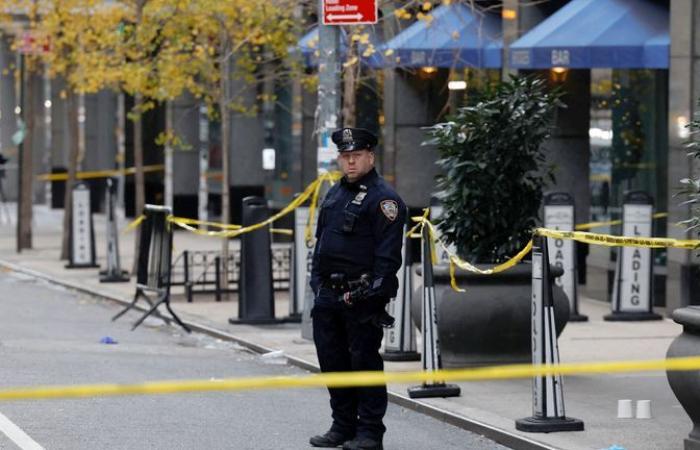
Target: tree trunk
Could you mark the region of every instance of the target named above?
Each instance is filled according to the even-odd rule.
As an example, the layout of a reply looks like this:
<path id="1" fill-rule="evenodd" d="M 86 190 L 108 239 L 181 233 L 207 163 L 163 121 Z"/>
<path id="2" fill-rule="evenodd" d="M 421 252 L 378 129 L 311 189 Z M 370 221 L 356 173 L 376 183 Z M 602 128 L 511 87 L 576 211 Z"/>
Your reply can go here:
<path id="1" fill-rule="evenodd" d="M 221 222 L 228 225 L 230 221 L 230 189 L 229 160 L 230 138 L 230 113 L 228 105 L 229 100 L 230 72 L 230 58 L 228 54 L 228 49 L 221 53 L 224 55 L 224 60 L 221 66 L 221 98 L 219 102 L 221 121 L 222 165 L 222 184 L 221 207 L 222 215 Z M 228 289 L 228 278 L 229 246 L 228 238 L 223 238 L 221 256 L 222 266 L 221 287 L 224 291 Z"/>
<path id="2" fill-rule="evenodd" d="M 17 252 L 21 252 L 22 249 L 32 249 L 32 218 L 33 196 L 33 149 L 35 114 L 34 96 L 35 96 L 32 73 L 34 72 L 25 68 L 23 72 L 22 82 L 26 93 L 21 104 L 26 129 L 25 138 L 22 144 L 20 158 L 20 187 L 18 207 L 17 248 Z M 22 63 L 26 66 L 26 61 Z"/>
<path id="3" fill-rule="evenodd" d="M 167 101 L 165 105 L 166 110 L 165 131 L 167 137 L 164 149 L 164 164 L 165 168 L 164 173 L 164 205 L 173 208 L 173 148 L 171 139 L 174 135 L 173 122 L 173 101 Z"/>
<path id="4" fill-rule="evenodd" d="M 145 182 L 143 168 L 143 146 L 142 107 L 143 99 L 142 95 L 138 93 L 134 95 L 134 110 L 136 113 L 133 129 L 134 168 L 135 194 L 135 209 L 134 216 L 139 217 L 143 212 L 145 201 Z M 138 258 L 141 234 L 140 227 L 135 228 L 134 243 L 134 255 L 132 273 L 137 273 Z"/>
<path id="5" fill-rule="evenodd" d="M 360 65 L 359 60 L 356 63 L 345 66 L 343 72 L 343 104 L 342 108 L 343 126 L 346 127 L 356 127 L 356 87 Z M 349 44 L 347 61 L 351 61 L 357 54 L 356 44 L 354 43 Z"/>
<path id="6" fill-rule="evenodd" d="M 72 188 L 75 184 L 77 179 L 78 161 L 80 152 L 78 138 L 79 133 L 78 114 L 78 100 L 76 96 L 72 91 L 68 90 L 66 99 L 66 103 L 68 115 L 68 125 L 69 141 L 70 145 L 69 150 L 68 170 L 64 196 L 64 210 L 61 260 L 69 259 L 70 232 L 72 211 Z"/>
<path id="7" fill-rule="evenodd" d="M 209 119 L 205 105 L 200 105 L 199 110 L 199 179 L 198 202 L 198 219 L 202 221 L 208 221 L 208 182 L 207 175 L 209 168 Z M 207 225 L 201 225 L 200 229 L 207 230 Z"/>

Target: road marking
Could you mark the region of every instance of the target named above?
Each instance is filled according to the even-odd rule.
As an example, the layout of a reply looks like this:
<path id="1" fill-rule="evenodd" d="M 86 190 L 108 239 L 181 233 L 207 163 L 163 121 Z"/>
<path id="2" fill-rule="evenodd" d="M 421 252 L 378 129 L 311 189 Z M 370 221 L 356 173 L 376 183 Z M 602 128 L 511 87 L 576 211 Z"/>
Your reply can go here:
<path id="1" fill-rule="evenodd" d="M 0 412 L 0 432 L 3 433 L 19 447 L 23 450 L 45 450 L 42 446 L 35 441 L 16 425 L 9 419 Z"/>

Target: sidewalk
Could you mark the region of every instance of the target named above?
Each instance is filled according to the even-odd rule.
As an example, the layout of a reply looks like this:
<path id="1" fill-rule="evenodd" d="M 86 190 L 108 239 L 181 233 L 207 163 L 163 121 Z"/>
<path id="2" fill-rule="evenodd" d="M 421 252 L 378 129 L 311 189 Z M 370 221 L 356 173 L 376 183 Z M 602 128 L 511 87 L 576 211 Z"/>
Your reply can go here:
<path id="1" fill-rule="evenodd" d="M 630 450 L 682 449 L 684 439 L 691 430 L 691 422 L 669 388 L 664 372 L 565 377 L 564 392 L 567 415 L 584 420 L 585 432 L 527 434 L 515 430 L 513 421 L 532 414 L 531 380 L 514 380 L 461 383 L 462 395 L 456 398 L 415 401 L 408 399 L 405 385 L 389 385 L 392 401 L 475 431 L 514 448 L 604 449 L 616 444 Z M 589 322 L 568 324 L 559 340 L 561 362 L 643 359 L 663 359 L 670 342 L 682 331 L 681 327 L 670 320 L 643 323 L 604 322 L 601 317 L 609 311 L 609 305 L 584 296 L 580 305 L 581 312 L 589 316 Z M 0 224 L 0 265 L 36 274 L 53 281 L 111 299 L 130 302 L 135 289 L 133 279 L 131 283 L 108 284 L 99 283 L 96 269 L 66 270 L 64 261 L 59 261 L 62 211 L 36 206 L 35 211 L 34 250 L 15 253 L 15 226 Z M 219 302 L 196 295 L 193 303 L 186 303 L 181 295 L 174 295 L 173 307 L 182 318 L 199 330 L 227 339 L 234 339 L 259 351 L 282 350 L 292 363 L 311 369 L 318 367 L 313 344 L 301 338 L 298 324 L 266 326 L 230 325 L 227 318 L 237 315 L 237 303 L 234 295 L 230 300 Z M 616 419 L 617 399 L 651 400 L 653 419 Z M 175 255 L 186 249 L 219 250 L 219 240 L 177 231 L 174 238 Z M 133 256 L 133 234 L 119 234 L 123 269 L 130 269 Z M 104 215 L 95 215 L 98 262 L 104 265 L 105 249 Z M 276 315 L 283 318 L 288 312 L 288 295 L 278 291 L 276 299 Z M 387 371 L 420 370 L 420 362 L 386 363 Z M 386 440 L 391 441 L 391 429 Z M 182 291 L 174 287 L 174 294 Z M 133 320 L 133 315 L 122 320 Z"/>

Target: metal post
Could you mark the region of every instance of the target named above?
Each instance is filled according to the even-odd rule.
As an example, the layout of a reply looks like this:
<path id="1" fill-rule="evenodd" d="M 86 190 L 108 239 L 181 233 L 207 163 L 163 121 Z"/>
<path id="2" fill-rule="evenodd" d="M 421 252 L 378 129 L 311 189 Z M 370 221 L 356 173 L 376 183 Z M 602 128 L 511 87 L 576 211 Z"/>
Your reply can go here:
<path id="1" fill-rule="evenodd" d="M 241 235 L 240 254 L 240 264 L 238 288 L 238 317 L 228 319 L 230 324 L 268 324 L 281 323 L 285 319 L 277 319 L 275 315 L 274 294 L 272 278 L 270 242 L 269 226 Z M 265 198 L 252 196 L 242 199 L 242 225 L 246 226 L 261 222 L 269 217 L 269 213 Z M 225 272 L 223 276 L 229 276 Z"/>
<path id="2" fill-rule="evenodd" d="M 173 127 L 173 100 L 168 100 L 165 105 L 166 125 L 165 123 L 166 133 L 171 135 L 169 135 L 166 140 L 164 151 L 164 161 L 165 165 L 164 176 L 164 205 L 173 208 L 173 156 L 173 148 L 171 140 L 171 136 L 174 132 Z"/>
<path id="3" fill-rule="evenodd" d="M 534 366 L 549 366 L 559 364 L 559 355 L 554 315 L 554 306 L 547 245 L 547 239 L 536 235 L 533 239 L 532 260 L 532 323 L 531 328 L 532 362 Z M 584 424 L 581 420 L 565 416 L 562 380 L 561 375 L 536 376 L 533 380 L 533 416 L 516 420 L 515 425 L 517 430 L 528 432 L 584 431 Z"/>
<path id="4" fill-rule="evenodd" d="M 325 25 L 319 19 L 319 67 L 318 104 L 316 114 L 316 130 L 318 138 L 317 171 L 321 174 L 337 168 L 336 159 L 337 151 L 330 138 L 332 131 L 338 127 L 338 117 L 340 109 L 340 82 L 339 75 L 341 71 L 339 56 L 339 38 L 340 34 L 339 27 Z M 319 17 L 323 17 L 323 0 L 319 0 Z"/>
<path id="5" fill-rule="evenodd" d="M 221 276 L 221 259 L 218 255 L 215 258 L 215 286 L 216 284 L 215 293 L 215 301 L 221 301 L 221 282 L 220 284 Z"/>
<path id="6" fill-rule="evenodd" d="M 420 355 L 416 350 L 416 342 L 413 323 L 412 324 L 410 311 L 412 295 L 412 282 L 410 248 L 412 239 L 408 237 L 404 241 L 402 252 L 402 266 L 399 272 L 399 286 L 396 297 L 387 305 L 388 313 L 397 319 L 394 327 L 385 329 L 385 352 L 381 355 L 385 361 L 415 361 L 420 360 Z M 404 225 L 404 235 L 408 228 Z"/>
<path id="7" fill-rule="evenodd" d="M 422 338 L 423 342 L 421 356 L 423 371 L 432 372 L 442 369 L 442 364 L 439 340 L 437 309 L 433 276 L 433 266 L 432 243 L 428 227 L 424 226 L 422 232 L 422 243 L 421 247 L 423 284 L 422 301 Z M 446 384 L 438 379 L 431 382 L 426 382 L 421 385 L 408 388 L 409 398 L 449 397 L 459 396 L 461 391 L 459 386 L 452 384 Z"/>
<path id="8" fill-rule="evenodd" d="M 106 253 L 107 265 L 106 270 L 100 272 L 100 282 L 129 282 L 128 272 L 121 269 L 120 260 L 118 238 L 117 216 L 116 211 L 115 200 L 114 183 L 112 179 L 108 178 L 106 184 L 105 204 L 106 210 L 106 231 L 107 249 Z"/>

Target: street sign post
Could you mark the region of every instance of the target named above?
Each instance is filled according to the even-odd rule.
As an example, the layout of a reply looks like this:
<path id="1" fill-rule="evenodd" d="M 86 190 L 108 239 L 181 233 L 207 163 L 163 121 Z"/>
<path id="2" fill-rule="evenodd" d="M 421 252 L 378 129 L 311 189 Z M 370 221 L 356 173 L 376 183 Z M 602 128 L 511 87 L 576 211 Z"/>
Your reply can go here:
<path id="1" fill-rule="evenodd" d="M 377 23 L 377 0 L 322 0 L 323 14 L 323 25 L 346 25 L 373 24 Z"/>

